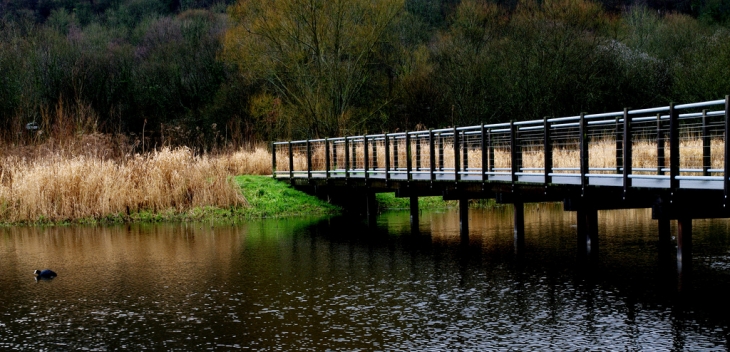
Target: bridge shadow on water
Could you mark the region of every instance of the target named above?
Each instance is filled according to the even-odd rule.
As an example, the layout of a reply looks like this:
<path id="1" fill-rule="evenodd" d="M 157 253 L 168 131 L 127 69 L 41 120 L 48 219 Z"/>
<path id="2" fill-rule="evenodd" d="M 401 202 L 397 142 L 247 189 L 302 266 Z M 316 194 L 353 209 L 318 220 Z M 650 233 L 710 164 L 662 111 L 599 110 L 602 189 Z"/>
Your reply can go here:
<path id="1" fill-rule="evenodd" d="M 512 222 L 514 214 L 512 206 L 502 206 L 491 209 L 469 209 L 469 236 L 459 234 L 459 215 L 457 211 L 422 211 L 417 229 L 411 227 L 409 211 L 392 211 L 379 215 L 376 223 L 369 224 L 358 217 L 333 218 L 312 228 L 313 234 L 328 241 L 348 246 L 364 246 L 374 253 L 386 252 L 395 257 L 405 257 L 409 270 L 415 273 L 425 268 L 418 266 L 426 259 L 433 267 L 429 270 L 435 277 L 445 272 L 459 277 L 453 282 L 464 289 L 479 286 L 485 280 L 496 286 L 507 284 L 509 292 L 527 292 L 514 295 L 508 304 L 529 310 L 536 298 L 553 310 L 552 319 L 558 322 L 566 292 L 571 298 L 567 300 L 582 305 L 582 323 L 589 331 L 592 325 L 601 326 L 611 322 L 605 321 L 605 309 L 617 310 L 628 330 L 635 328 L 637 336 L 648 309 L 667 319 L 671 328 L 672 342 L 668 347 L 675 351 L 690 348 L 686 340 L 692 332 L 709 330 L 723 339 L 727 339 L 730 323 L 730 301 L 726 298 L 730 288 L 730 223 L 727 219 L 695 220 L 693 257 L 690 265 L 678 265 L 676 237 L 659 240 L 657 221 L 651 220 L 650 210 L 619 210 L 598 212 L 600 251 L 591 253 L 579 250 L 574 213 L 562 212 L 562 204 L 547 204 L 528 205 L 525 209 L 525 234 L 523 243 L 515 242 Z M 671 233 L 676 234 L 676 224 L 672 224 Z M 400 266 L 404 262 L 394 259 Z"/>

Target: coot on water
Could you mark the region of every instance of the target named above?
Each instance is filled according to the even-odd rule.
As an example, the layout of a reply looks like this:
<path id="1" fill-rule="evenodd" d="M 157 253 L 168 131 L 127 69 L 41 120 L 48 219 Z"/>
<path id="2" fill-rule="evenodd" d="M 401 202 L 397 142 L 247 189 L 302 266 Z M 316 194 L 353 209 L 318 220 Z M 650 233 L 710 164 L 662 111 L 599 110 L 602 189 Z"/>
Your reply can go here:
<path id="1" fill-rule="evenodd" d="M 46 270 L 34 270 L 34 274 L 35 274 L 37 279 L 52 279 L 56 277 L 57 275 L 56 273 L 49 269 L 44 269 Z"/>

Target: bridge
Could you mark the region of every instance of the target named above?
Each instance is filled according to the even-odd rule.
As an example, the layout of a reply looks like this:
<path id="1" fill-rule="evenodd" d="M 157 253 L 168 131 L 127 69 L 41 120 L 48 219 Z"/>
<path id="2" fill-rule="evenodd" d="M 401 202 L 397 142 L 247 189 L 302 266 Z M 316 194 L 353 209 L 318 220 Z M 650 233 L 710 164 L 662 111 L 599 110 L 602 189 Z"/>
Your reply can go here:
<path id="1" fill-rule="evenodd" d="M 274 178 L 288 181 L 294 186 L 351 207 L 361 207 L 371 218 L 377 210 L 374 194 L 381 192 L 394 192 L 396 196 L 410 198 L 411 222 L 418 224 L 418 197 L 436 196 L 459 201 L 461 234 L 468 237 L 468 201 L 472 199 L 496 199 L 497 203 L 514 204 L 514 232 L 516 249 L 524 243 L 524 203 L 562 201 L 565 211 L 576 211 L 578 248 L 588 253 L 598 251 L 597 211 L 611 209 L 652 208 L 652 218 L 658 221 L 659 242 L 670 242 L 670 221 L 677 220 L 677 261 L 680 268 L 691 264 L 692 219 L 730 217 L 730 142 L 727 137 L 730 131 L 730 95 L 724 99 L 641 109 L 625 109 L 621 111 L 472 126 L 319 139 L 273 142 L 272 165 Z"/>

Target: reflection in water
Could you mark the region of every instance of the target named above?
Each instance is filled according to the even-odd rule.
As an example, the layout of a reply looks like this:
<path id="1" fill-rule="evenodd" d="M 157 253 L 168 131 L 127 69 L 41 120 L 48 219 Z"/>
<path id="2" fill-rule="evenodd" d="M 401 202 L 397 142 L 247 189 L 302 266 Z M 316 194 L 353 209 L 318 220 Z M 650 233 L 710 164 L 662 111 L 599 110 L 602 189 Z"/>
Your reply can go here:
<path id="1" fill-rule="evenodd" d="M 517 255 L 513 249 L 512 208 L 508 206 L 489 210 L 470 210 L 470 236 L 465 242 L 459 237 L 457 212 L 422 212 L 418 234 L 411 233 L 408 211 L 382 214 L 374 228 L 350 219 L 264 221 L 229 227 L 195 224 L 98 227 L 14 228 L 0 229 L 0 349 L 219 349 L 341 350 L 345 349 L 418 350 L 470 349 L 639 349 L 692 350 L 727 347 L 728 305 L 724 296 L 730 287 L 730 240 L 727 220 L 695 221 L 695 269 L 689 289 L 678 295 L 676 265 L 658 243 L 656 225 L 645 210 L 599 212 L 601 251 L 595 261 L 576 256 L 575 213 L 564 213 L 560 204 L 539 204 L 525 207 L 525 248 Z M 52 267 L 59 275 L 55 280 L 35 283 L 32 272 L 37 267 Z"/>

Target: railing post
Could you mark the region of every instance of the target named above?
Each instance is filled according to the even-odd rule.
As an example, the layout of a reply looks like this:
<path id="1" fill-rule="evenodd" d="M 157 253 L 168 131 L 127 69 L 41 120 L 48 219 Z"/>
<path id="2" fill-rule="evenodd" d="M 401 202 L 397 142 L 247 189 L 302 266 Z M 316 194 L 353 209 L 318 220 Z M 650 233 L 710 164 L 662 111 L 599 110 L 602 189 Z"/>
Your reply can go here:
<path id="1" fill-rule="evenodd" d="M 289 162 L 290 180 L 294 181 L 293 180 L 293 172 L 294 168 L 293 155 L 293 147 L 291 141 L 288 142 L 289 158 Z"/>
<path id="2" fill-rule="evenodd" d="M 723 207 L 728 208 L 728 196 L 730 196 L 730 95 L 726 95 L 725 98 L 725 153 L 724 171 L 722 175 L 725 193 L 725 199 L 723 203 Z"/>
<path id="3" fill-rule="evenodd" d="M 621 170 L 623 163 L 623 150 L 622 152 L 623 146 L 623 135 L 621 131 L 621 122 L 619 117 L 615 117 L 615 129 L 616 151 L 616 173 L 619 174 L 622 172 Z"/>
<path id="4" fill-rule="evenodd" d="M 276 176 L 276 145 L 273 141 L 272 143 L 272 176 L 275 180 Z"/>
<path id="5" fill-rule="evenodd" d="M 464 172 L 468 172 L 469 163 L 468 160 L 468 141 L 466 131 L 464 131 L 462 146 L 462 153 L 463 155 L 462 160 L 463 170 Z"/>
<path id="6" fill-rule="evenodd" d="M 435 147 L 434 134 L 432 129 L 429 129 L 429 164 L 430 180 L 432 184 L 435 180 L 435 173 L 434 175 L 435 167 Z"/>
<path id="7" fill-rule="evenodd" d="M 363 157 L 364 163 L 364 179 L 368 181 L 369 175 L 368 176 L 369 167 L 369 157 L 368 144 L 368 140 L 367 135 L 363 135 L 363 139 L 364 153 Z"/>
<path id="8" fill-rule="evenodd" d="M 325 176 L 326 180 L 329 180 L 330 176 L 330 146 L 328 138 L 325 138 Z"/>
<path id="9" fill-rule="evenodd" d="M 510 121 L 510 148 L 511 170 L 511 178 L 513 185 L 518 179 L 517 173 L 520 167 L 518 157 L 518 151 L 519 147 L 517 141 L 517 127 L 514 123 L 514 121 Z"/>
<path id="10" fill-rule="evenodd" d="M 459 150 L 460 144 L 459 137 L 459 133 L 456 127 L 454 127 L 453 130 L 454 157 L 454 173 L 455 181 L 459 182 L 460 178 L 460 155 Z"/>
<path id="11" fill-rule="evenodd" d="M 421 154 L 422 156 L 421 149 L 420 136 L 419 134 L 416 138 L 416 171 L 420 171 L 421 167 Z"/>
<path id="12" fill-rule="evenodd" d="M 491 130 L 487 130 L 487 150 L 488 166 L 487 170 L 490 172 L 494 171 L 495 165 L 494 144 L 493 136 L 492 135 Z"/>
<path id="13" fill-rule="evenodd" d="M 657 137 L 656 141 L 657 145 L 657 175 L 664 175 L 665 161 L 665 134 L 663 130 L 663 123 L 661 119 L 661 115 L 660 112 L 657 116 Z"/>
<path id="14" fill-rule="evenodd" d="M 307 176 L 308 180 L 311 180 L 312 164 L 311 145 L 311 141 L 308 139 L 306 142 L 307 163 Z"/>
<path id="15" fill-rule="evenodd" d="M 702 133 L 703 155 L 703 159 L 702 176 L 709 176 L 710 174 L 709 170 L 711 167 L 711 145 L 709 125 L 709 119 L 707 115 L 707 110 L 702 110 Z"/>
<path id="16" fill-rule="evenodd" d="M 628 113 L 629 109 L 625 107 L 624 111 L 623 136 L 623 175 L 622 179 L 623 189 L 623 199 L 626 199 L 627 195 L 632 184 L 632 179 L 628 176 L 632 174 L 632 139 L 631 118 Z"/>
<path id="17" fill-rule="evenodd" d="M 405 133 L 406 153 L 406 162 L 407 176 L 407 180 L 410 181 L 412 180 L 412 152 L 410 137 L 410 135 L 407 130 Z"/>
<path id="18" fill-rule="evenodd" d="M 384 140 L 385 146 L 384 144 L 385 156 L 385 175 L 386 185 L 387 185 L 390 179 L 389 170 L 390 172 L 390 141 L 389 137 L 386 133 L 384 136 Z"/>
<path id="19" fill-rule="evenodd" d="M 548 186 L 551 182 L 550 174 L 552 173 L 553 163 L 553 150 L 550 129 L 550 124 L 547 117 L 545 117 L 543 122 L 544 126 L 544 182 L 546 190 Z"/>
<path id="20" fill-rule="evenodd" d="M 393 141 L 393 147 L 394 153 L 393 151 L 394 161 L 394 169 L 397 173 L 399 165 L 399 155 L 398 140 L 397 136 L 394 136 Z"/>
<path id="21" fill-rule="evenodd" d="M 680 173 L 680 158 L 679 131 L 678 112 L 676 111 L 674 103 L 670 103 L 670 163 L 669 167 L 670 171 L 670 188 L 672 192 L 676 191 L 679 187 L 679 181 L 677 177 Z"/>
<path id="22" fill-rule="evenodd" d="M 357 167 L 357 154 L 356 141 L 354 140 L 353 139 L 351 149 L 352 147 L 351 156 L 351 164 L 352 162 L 351 168 L 353 175 Z"/>
<path id="23" fill-rule="evenodd" d="M 337 170 L 339 165 L 338 162 L 337 148 L 336 141 L 332 141 L 332 145 L 331 149 L 333 165 L 332 164 L 332 169 Z"/>
<path id="24" fill-rule="evenodd" d="M 437 137 L 439 141 L 439 169 L 440 171 L 444 171 L 444 140 L 442 136 L 441 137 L 441 132 L 439 132 Z"/>
<path id="25" fill-rule="evenodd" d="M 347 136 L 346 136 L 344 140 L 344 154 L 345 152 L 344 159 L 345 157 L 344 163 L 345 177 L 346 181 L 349 181 L 350 174 L 349 169 L 350 169 L 349 144 L 349 140 Z"/>
<path id="26" fill-rule="evenodd" d="M 487 146 L 486 147 L 487 141 L 487 134 L 483 121 L 480 125 L 481 147 L 481 178 L 483 185 L 487 180 L 488 163 Z"/>
<path id="27" fill-rule="evenodd" d="M 579 131 L 580 135 L 579 139 L 580 169 L 580 173 L 582 193 L 584 196 L 586 192 L 586 186 L 588 186 L 588 178 L 587 174 L 589 173 L 589 151 L 588 147 L 589 141 L 587 126 L 587 122 L 585 118 L 585 114 L 581 112 L 579 123 Z"/>
<path id="28" fill-rule="evenodd" d="M 378 164 L 377 145 L 377 141 L 376 137 L 373 137 L 372 144 L 372 169 L 373 171 L 377 171 Z"/>

